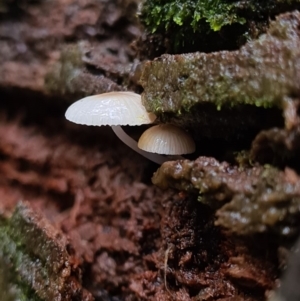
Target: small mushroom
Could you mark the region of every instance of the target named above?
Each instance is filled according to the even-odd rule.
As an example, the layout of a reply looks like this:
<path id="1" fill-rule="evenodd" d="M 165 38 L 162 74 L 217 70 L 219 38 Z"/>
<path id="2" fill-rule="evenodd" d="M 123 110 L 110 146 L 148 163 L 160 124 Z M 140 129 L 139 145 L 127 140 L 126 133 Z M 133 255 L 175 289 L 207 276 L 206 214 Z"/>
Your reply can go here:
<path id="1" fill-rule="evenodd" d="M 185 131 L 180 128 L 173 125 L 167 124 L 161 124 L 152 127 L 148 129 L 143 133 L 138 142 L 138 147 L 143 150 L 148 152 L 169 155 L 179 155 L 193 153 L 195 150 L 195 144 L 193 140 Z"/>
<path id="2" fill-rule="evenodd" d="M 141 95 L 131 92 L 110 92 L 97 95 L 86 97 L 72 104 L 67 110 L 65 114 L 66 119 L 75 123 L 80 124 L 96 126 L 100 126 L 107 125 L 111 126 L 113 130 L 120 140 L 137 152 L 147 158 L 158 164 L 161 164 L 167 160 L 165 157 L 144 151 L 137 146 L 137 142 L 125 133 L 121 127 L 123 125 L 139 125 L 152 123 L 157 117 L 153 114 L 147 112 L 141 101 Z"/>

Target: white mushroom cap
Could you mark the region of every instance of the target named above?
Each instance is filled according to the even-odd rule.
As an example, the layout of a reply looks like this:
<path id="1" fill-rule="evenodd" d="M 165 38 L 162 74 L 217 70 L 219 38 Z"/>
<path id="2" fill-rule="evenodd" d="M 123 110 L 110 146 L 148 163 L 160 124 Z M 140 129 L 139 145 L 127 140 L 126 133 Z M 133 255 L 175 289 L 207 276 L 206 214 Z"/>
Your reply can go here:
<path id="1" fill-rule="evenodd" d="M 143 133 L 138 142 L 138 147 L 143 150 L 148 152 L 169 155 L 179 155 L 193 153 L 195 150 L 195 144 L 192 138 L 183 130 L 175 126 L 166 124 L 161 124 L 152 127 L 148 129 Z"/>
<path id="2" fill-rule="evenodd" d="M 152 123 L 157 117 L 153 114 L 147 112 L 141 101 L 141 95 L 131 92 L 109 92 L 102 94 L 86 97 L 72 104 L 67 110 L 65 115 L 66 119 L 75 123 L 95 126 L 110 125 L 139 125 Z"/>

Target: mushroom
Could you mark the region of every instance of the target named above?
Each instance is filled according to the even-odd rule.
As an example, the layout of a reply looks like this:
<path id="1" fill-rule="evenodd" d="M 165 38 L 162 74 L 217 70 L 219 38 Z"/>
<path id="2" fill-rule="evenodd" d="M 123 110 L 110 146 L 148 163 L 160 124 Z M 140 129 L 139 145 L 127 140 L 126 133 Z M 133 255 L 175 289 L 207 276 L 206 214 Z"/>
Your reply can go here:
<path id="1" fill-rule="evenodd" d="M 176 155 L 189 154 L 195 152 L 195 144 L 193 140 L 185 131 L 178 127 L 173 125 L 167 124 L 159 124 L 148 129 L 143 133 L 138 142 L 138 147 L 143 150 L 148 152 L 169 155 Z"/>
<path id="2" fill-rule="evenodd" d="M 161 164 L 169 159 L 162 156 L 144 151 L 137 146 L 137 142 L 125 133 L 121 127 L 123 125 L 139 125 L 152 123 L 157 117 L 152 113 L 148 113 L 142 103 L 140 95 L 132 92 L 109 92 L 102 94 L 86 97 L 72 104 L 67 110 L 65 114 L 66 119 L 75 123 L 80 124 L 96 126 L 109 125 L 113 130 L 119 139 L 135 151 L 152 161 L 158 164 Z"/>

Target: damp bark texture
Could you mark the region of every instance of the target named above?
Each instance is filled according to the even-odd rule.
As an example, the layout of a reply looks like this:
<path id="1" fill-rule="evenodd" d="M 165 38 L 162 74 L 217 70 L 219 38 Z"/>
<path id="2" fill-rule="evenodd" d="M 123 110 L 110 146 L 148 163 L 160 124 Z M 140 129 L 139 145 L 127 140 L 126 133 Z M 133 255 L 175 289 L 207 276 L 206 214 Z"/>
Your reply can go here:
<path id="1" fill-rule="evenodd" d="M 140 65 L 130 45 L 142 32 L 136 18 L 138 0 L 110 1 L 69 0 L 47 1 L 0 1 L 0 217 L 0 276 L 0 284 L 1 300 L 12 301 L 23 298 L 30 301 L 69 300 L 157 301 L 266 300 L 268 291 L 274 289 L 287 256 L 279 257 L 278 252 L 291 244 L 299 228 L 298 169 L 294 161 L 299 150 L 295 134 L 298 128 L 299 60 L 299 12 L 278 16 L 264 36 L 247 44 L 240 51 L 163 57 Z M 130 90 L 141 92 L 139 81 L 141 74 L 148 108 L 158 113 L 161 121 L 171 121 L 189 129 L 197 142 L 197 153 L 187 161 L 167 163 L 155 175 L 158 186 L 176 188 L 164 191 L 152 184 L 150 179 L 157 167 L 123 145 L 108 128 L 87 127 L 69 123 L 63 117 L 68 104 L 82 96 L 115 90 Z M 138 138 L 144 128 L 124 128 L 132 137 Z M 258 162 L 278 164 L 272 167 L 261 166 Z M 199 148 L 202 137 L 210 143 Z M 229 159 L 223 163 L 213 155 Z M 247 229 L 240 223 L 244 219 L 247 223 Z M 207 156 L 198 158 L 199 153 L 205 152 Z M 265 75 L 258 71 L 264 66 Z M 276 150 L 268 157 L 269 149 Z"/>
<path id="2" fill-rule="evenodd" d="M 299 219 L 300 215 L 299 207 L 300 203 L 300 184 L 299 177 L 292 169 L 286 168 L 283 172 L 271 166 L 243 167 L 232 166 L 225 162 L 221 163 L 212 158 L 200 157 L 194 161 L 185 160 L 181 161 L 164 163 L 153 176 L 152 181 L 162 188 L 172 187 L 176 189 L 198 194 L 198 201 L 208 205 L 217 210 L 215 224 L 228 229 L 232 232 L 241 235 L 251 235 L 260 233 L 275 234 L 278 238 L 282 237 L 295 236 L 299 233 L 300 227 Z"/>

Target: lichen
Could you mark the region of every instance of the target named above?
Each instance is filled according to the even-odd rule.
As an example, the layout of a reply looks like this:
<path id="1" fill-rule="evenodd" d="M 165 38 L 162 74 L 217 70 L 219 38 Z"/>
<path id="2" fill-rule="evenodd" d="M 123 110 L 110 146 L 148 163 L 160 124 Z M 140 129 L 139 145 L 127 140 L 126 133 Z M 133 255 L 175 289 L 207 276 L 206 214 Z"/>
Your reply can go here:
<path id="1" fill-rule="evenodd" d="M 82 59 L 84 51 L 84 45 L 80 43 L 76 44 L 71 44 L 65 47 L 62 51 L 59 59 L 45 77 L 45 85 L 47 93 L 51 95 L 56 95 L 61 97 L 78 98 L 89 95 L 103 93 L 112 90 L 120 90 L 120 87 L 114 82 L 103 76 L 97 76 L 87 72 L 85 65 Z"/>

